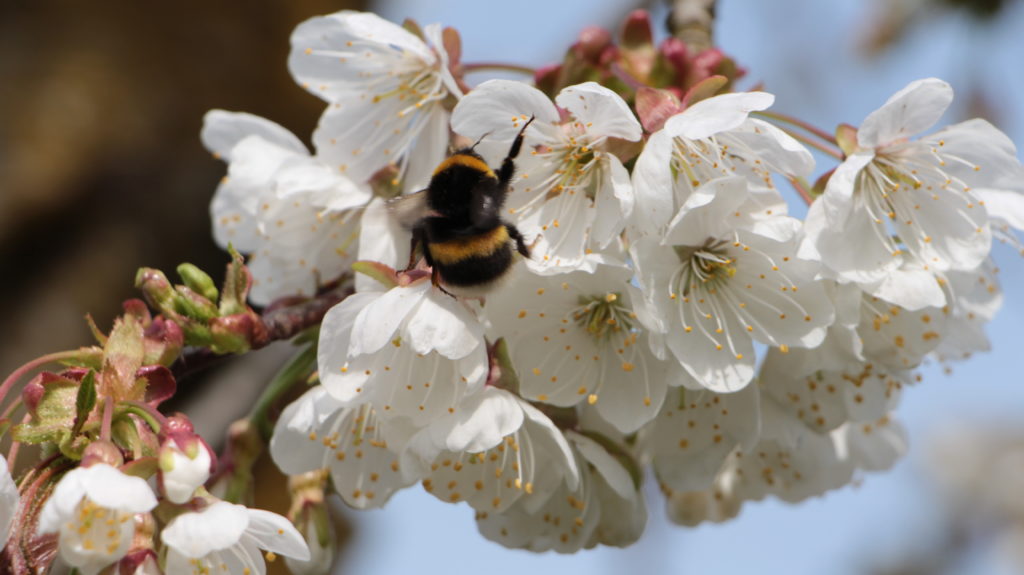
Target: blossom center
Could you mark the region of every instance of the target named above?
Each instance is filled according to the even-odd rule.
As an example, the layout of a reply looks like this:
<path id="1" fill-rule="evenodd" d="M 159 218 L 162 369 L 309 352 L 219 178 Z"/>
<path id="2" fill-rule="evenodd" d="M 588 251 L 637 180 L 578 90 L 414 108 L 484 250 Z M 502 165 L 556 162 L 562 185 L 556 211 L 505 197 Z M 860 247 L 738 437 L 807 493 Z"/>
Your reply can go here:
<path id="1" fill-rule="evenodd" d="M 112 510 L 98 505 L 87 498 L 83 498 L 71 519 L 65 525 L 67 533 L 73 533 L 79 538 L 82 550 L 108 555 L 116 554 L 121 544 L 122 534 L 122 525 L 132 520 L 132 513 Z"/>
<path id="2" fill-rule="evenodd" d="M 678 273 L 678 280 L 672 284 L 686 296 L 697 289 L 706 288 L 712 293 L 729 279 L 735 275 L 737 271 L 735 259 L 729 256 L 725 249 L 727 242 L 723 240 L 715 241 L 708 240 L 703 247 L 695 248 L 679 245 L 675 248 L 682 265 Z"/>
<path id="3" fill-rule="evenodd" d="M 614 334 L 618 334 L 624 331 L 628 332 L 633 328 L 632 315 L 621 303 L 621 295 L 616 292 L 609 292 L 603 295 L 580 296 L 578 301 L 579 306 L 571 312 L 572 318 L 577 325 L 599 341 L 606 341 Z"/>

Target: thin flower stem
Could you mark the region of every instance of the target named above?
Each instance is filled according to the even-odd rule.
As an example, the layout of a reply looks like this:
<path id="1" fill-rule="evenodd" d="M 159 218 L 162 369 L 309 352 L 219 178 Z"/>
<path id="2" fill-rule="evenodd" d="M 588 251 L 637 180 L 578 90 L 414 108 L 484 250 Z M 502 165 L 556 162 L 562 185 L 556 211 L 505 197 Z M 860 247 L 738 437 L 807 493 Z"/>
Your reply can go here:
<path id="1" fill-rule="evenodd" d="M 808 206 L 814 201 L 808 189 L 806 188 L 805 183 L 796 178 L 788 178 L 790 183 L 806 203 Z"/>
<path id="2" fill-rule="evenodd" d="M 17 396 L 8 406 L 0 416 L 0 420 L 7 419 L 11 416 L 18 407 L 22 405 L 22 400 L 21 396 Z"/>
<path id="3" fill-rule="evenodd" d="M 269 417 L 272 408 L 282 396 L 286 394 L 294 385 L 306 381 L 310 374 L 316 369 L 317 355 L 317 345 L 310 345 L 293 357 L 278 372 L 267 386 L 256 402 L 248 418 L 255 426 L 265 441 L 272 437 L 273 425 Z M 312 341 L 316 341 L 315 336 Z"/>
<path id="4" fill-rule="evenodd" d="M 465 73 L 494 70 L 515 72 L 533 76 L 537 70 L 526 66 L 495 62 L 477 62 L 475 63 L 467 63 L 462 65 L 462 69 Z"/>
<path id="5" fill-rule="evenodd" d="M 8 469 L 13 470 L 14 468 L 17 456 L 20 449 L 21 442 L 17 441 L 13 441 L 7 457 L 7 461 Z M 32 414 L 26 413 L 23 417 L 21 423 L 22 425 L 27 424 L 30 420 Z"/>
<path id="6" fill-rule="evenodd" d="M 8 376 L 0 386 L 0 403 L 1 405 L 6 395 L 18 380 L 33 370 L 47 364 L 59 361 L 63 359 L 70 359 L 76 357 L 80 352 L 80 350 L 68 350 L 45 355 L 38 358 L 34 359 L 18 368 Z"/>
<path id="7" fill-rule="evenodd" d="M 153 407 L 141 402 L 131 400 L 127 400 L 122 402 L 121 406 L 124 413 L 132 413 L 142 418 L 153 431 L 159 433 L 162 428 L 166 423 L 166 417 Z"/>
<path id="8" fill-rule="evenodd" d="M 819 142 L 796 132 L 782 128 L 784 132 L 785 132 L 795 139 L 824 153 L 840 161 L 841 161 L 845 158 L 840 150 Z"/>
<path id="9" fill-rule="evenodd" d="M 113 416 L 113 401 L 109 396 L 104 399 L 104 404 L 101 431 L 101 439 L 108 441 L 111 439 L 111 432 Z"/>
<path id="10" fill-rule="evenodd" d="M 776 112 L 761 111 L 753 113 L 766 118 L 796 126 L 816 136 L 824 141 L 838 146 L 835 136 L 800 119 L 784 114 Z"/>

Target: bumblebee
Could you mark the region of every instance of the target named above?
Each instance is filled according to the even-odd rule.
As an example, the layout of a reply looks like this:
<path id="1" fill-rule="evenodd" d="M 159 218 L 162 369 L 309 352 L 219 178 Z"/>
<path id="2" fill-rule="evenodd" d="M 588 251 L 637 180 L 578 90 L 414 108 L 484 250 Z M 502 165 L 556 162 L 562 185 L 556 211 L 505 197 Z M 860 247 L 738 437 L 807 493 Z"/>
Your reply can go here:
<path id="1" fill-rule="evenodd" d="M 513 249 L 526 258 L 530 258 L 530 251 L 516 226 L 502 220 L 500 215 L 515 169 L 515 159 L 521 150 L 525 130 L 535 118 L 531 117 L 520 129 L 500 167 L 495 172 L 474 149 L 477 144 L 457 150 L 437 166 L 426 189 L 391 201 L 389 207 L 400 223 L 412 232 L 410 255 L 407 271 L 415 266 L 419 247 L 425 260 L 432 269 L 432 283 L 448 295 L 478 297 L 491 290 L 509 270 L 513 262 Z"/>

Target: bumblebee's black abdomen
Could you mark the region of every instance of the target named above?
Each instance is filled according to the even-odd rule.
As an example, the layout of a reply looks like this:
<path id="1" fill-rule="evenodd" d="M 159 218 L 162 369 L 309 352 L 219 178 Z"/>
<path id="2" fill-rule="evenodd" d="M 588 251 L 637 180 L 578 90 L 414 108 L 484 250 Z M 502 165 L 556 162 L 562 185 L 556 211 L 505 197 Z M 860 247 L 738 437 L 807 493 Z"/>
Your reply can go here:
<path id="1" fill-rule="evenodd" d="M 435 262 L 435 266 L 444 284 L 459 287 L 472 287 L 490 284 L 502 276 L 510 269 L 513 256 L 511 246 L 507 243 L 485 256 L 473 256 L 451 263 L 445 263 Z"/>
<path id="2" fill-rule="evenodd" d="M 475 286 L 489 283 L 504 274 L 510 268 L 512 257 L 511 238 L 505 225 L 500 225 L 491 230 L 470 236 L 456 238 L 440 242 L 428 242 L 427 247 L 432 265 L 438 272 L 445 283 L 458 286 Z"/>

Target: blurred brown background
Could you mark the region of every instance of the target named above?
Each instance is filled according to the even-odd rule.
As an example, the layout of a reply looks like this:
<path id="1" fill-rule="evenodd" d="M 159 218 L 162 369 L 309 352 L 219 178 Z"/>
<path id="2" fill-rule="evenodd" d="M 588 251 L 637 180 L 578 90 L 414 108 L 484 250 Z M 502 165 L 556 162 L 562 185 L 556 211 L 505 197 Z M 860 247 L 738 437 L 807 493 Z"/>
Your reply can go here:
<path id="1" fill-rule="evenodd" d="M 89 311 L 105 330 L 124 299 L 138 295 L 132 286 L 135 269 L 144 265 L 172 271 L 179 261 L 192 261 L 219 279 L 226 259 L 211 239 L 207 204 L 225 167 L 202 148 L 198 138 L 204 112 L 212 108 L 246 111 L 274 119 L 307 141 L 324 104 L 295 85 L 285 68 L 290 34 L 295 25 L 312 15 L 364 6 L 361 1 L 143 2 L 116 0 L 97 2 L 4 0 L 0 2 L 0 270 L 0 314 L 5 342 L 0 348 L 0 372 L 6 373 L 33 356 L 90 342 L 82 316 Z"/>

